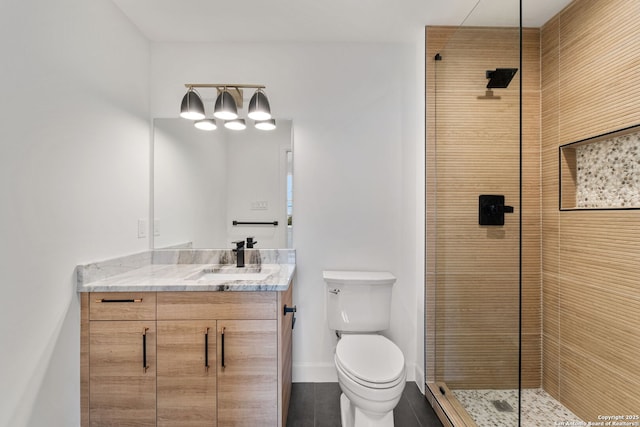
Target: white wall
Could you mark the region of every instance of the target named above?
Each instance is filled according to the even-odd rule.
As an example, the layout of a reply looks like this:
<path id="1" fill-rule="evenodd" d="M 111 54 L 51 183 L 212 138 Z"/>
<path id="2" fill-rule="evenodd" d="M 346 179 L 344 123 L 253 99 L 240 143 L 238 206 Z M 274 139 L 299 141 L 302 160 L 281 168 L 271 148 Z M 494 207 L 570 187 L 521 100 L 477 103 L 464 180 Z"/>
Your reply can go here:
<path id="1" fill-rule="evenodd" d="M 149 46 L 109 0 L 55 0 L 3 0 L 0 4 L 0 81 L 3 87 L 0 99 L 0 193 L 2 200 L 0 217 L 0 426 L 13 427 L 31 426 L 66 427 L 79 425 L 79 308 L 75 285 L 74 269 L 77 264 L 145 250 L 149 242 L 136 236 L 137 220 L 148 216 L 149 159 L 148 90 Z"/>
<path id="2" fill-rule="evenodd" d="M 4 208 L 0 212 L 0 284 L 4 293 L 0 303 L 0 426 L 30 426 L 65 427 L 79 425 L 79 310 L 74 271 L 75 265 L 145 250 L 149 241 L 137 238 L 137 219 L 149 216 L 149 117 L 176 117 L 185 81 L 265 83 L 273 108 L 279 116 L 295 120 L 295 242 L 299 259 L 295 296 L 300 312 L 294 336 L 295 381 L 333 380 L 332 352 L 335 341 L 324 319 L 325 291 L 320 272 L 327 268 L 391 270 L 399 277 L 394 290 L 392 337 L 405 352 L 411 378 L 421 351 L 419 304 L 422 285 L 420 217 L 422 122 L 421 55 L 415 45 L 389 44 L 152 45 L 150 57 L 147 43 L 109 0 L 5 1 L 0 4 L 0 48 L 4 58 L 0 73 L 4 88 L 0 104 L 0 185 Z"/>
<path id="3" fill-rule="evenodd" d="M 151 48 L 151 109 L 153 117 L 176 117 L 186 83 L 244 83 L 265 84 L 273 112 L 277 117 L 292 118 L 294 124 L 294 246 L 297 250 L 298 267 L 294 297 L 298 308 L 298 320 L 294 334 L 294 381 L 335 381 L 332 355 L 336 339 L 325 323 L 325 285 L 322 279 L 322 269 L 390 270 L 398 277 L 393 293 L 391 337 L 403 349 L 408 365 L 408 375 L 412 380 L 423 362 L 417 355 L 422 353 L 422 318 L 417 318 L 422 302 L 424 245 L 422 237 L 420 193 L 423 189 L 423 122 L 423 55 L 420 51 L 420 41 L 415 44 L 343 43 L 337 44 L 176 44 L 154 43 Z"/>

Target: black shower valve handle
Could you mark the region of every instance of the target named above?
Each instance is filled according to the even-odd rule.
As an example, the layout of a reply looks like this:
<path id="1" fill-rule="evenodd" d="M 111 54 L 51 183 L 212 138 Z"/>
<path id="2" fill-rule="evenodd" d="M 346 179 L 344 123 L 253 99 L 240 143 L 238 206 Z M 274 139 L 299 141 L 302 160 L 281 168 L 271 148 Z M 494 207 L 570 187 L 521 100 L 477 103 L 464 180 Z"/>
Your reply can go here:
<path id="1" fill-rule="evenodd" d="M 504 213 L 514 213 L 514 207 L 505 205 L 505 199 L 504 195 L 479 195 L 479 225 L 500 226 L 504 226 Z"/>

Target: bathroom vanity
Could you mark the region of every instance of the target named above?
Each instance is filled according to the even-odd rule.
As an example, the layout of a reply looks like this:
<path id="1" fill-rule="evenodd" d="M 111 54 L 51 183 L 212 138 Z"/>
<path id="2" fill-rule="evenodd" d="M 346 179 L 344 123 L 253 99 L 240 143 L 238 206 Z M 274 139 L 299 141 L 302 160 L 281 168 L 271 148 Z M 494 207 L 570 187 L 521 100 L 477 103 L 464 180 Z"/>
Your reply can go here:
<path id="1" fill-rule="evenodd" d="M 295 252 L 291 250 L 247 251 L 250 261 L 243 270 L 227 263 L 230 251 L 202 250 L 154 251 L 134 256 L 137 260 L 123 259 L 78 267 L 78 288 L 81 300 L 81 400 L 82 426 L 281 426 L 285 426 L 291 388 L 291 347 L 295 310 L 292 306 L 293 276 L 295 269 Z"/>

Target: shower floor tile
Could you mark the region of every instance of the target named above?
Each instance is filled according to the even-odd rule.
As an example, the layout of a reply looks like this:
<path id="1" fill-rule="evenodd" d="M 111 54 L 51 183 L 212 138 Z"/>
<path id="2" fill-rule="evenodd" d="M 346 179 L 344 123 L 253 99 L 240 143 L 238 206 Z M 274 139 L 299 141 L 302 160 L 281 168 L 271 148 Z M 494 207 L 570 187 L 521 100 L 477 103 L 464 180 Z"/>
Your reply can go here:
<path id="1" fill-rule="evenodd" d="M 478 427 L 517 426 L 518 395 L 516 390 L 452 390 L 453 394 L 476 422 Z M 540 389 L 523 389 L 522 395 L 521 427 L 536 427 L 553 426 L 560 422 L 572 421 L 576 423 L 581 421 L 578 417 L 544 391 Z M 498 410 L 493 401 L 498 401 L 498 406 L 502 406 L 505 401 L 514 411 L 510 412 L 503 412 Z"/>

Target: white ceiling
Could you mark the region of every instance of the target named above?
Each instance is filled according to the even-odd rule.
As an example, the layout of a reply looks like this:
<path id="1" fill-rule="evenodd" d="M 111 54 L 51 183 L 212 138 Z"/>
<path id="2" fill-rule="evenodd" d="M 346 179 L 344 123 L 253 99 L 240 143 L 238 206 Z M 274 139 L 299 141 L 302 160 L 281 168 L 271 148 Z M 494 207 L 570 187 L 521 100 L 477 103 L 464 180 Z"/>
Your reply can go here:
<path id="1" fill-rule="evenodd" d="M 459 25 L 463 23 L 474 25 L 518 25 L 518 0 L 165 0 L 112 0 L 149 40 L 159 42 L 397 42 L 414 41 L 426 25 Z M 523 0 L 523 25 L 529 27 L 540 27 L 572 0 Z"/>

